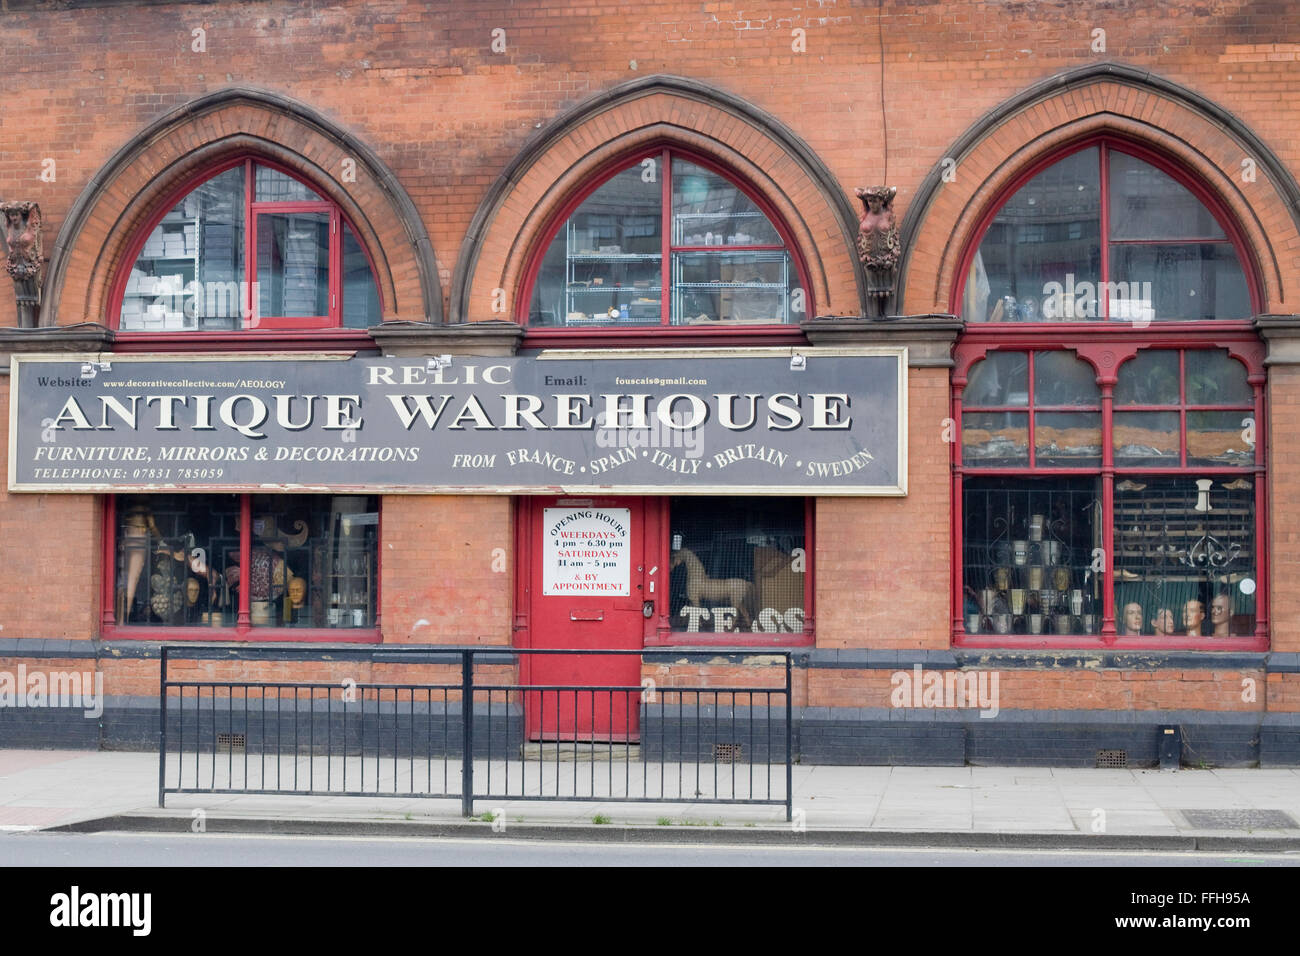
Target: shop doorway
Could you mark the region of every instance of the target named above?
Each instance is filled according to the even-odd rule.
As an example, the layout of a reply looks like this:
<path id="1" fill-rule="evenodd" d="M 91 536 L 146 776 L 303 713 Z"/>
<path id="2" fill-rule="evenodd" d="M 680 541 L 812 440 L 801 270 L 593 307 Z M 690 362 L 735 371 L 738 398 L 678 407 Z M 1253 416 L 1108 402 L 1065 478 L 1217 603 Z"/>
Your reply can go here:
<path id="1" fill-rule="evenodd" d="M 530 557 L 527 584 L 529 646 L 535 649 L 640 650 L 647 621 L 644 558 L 645 500 L 625 497 L 548 497 L 529 499 L 526 507 Z M 531 655 L 521 655 L 521 683 L 539 688 L 525 693 L 526 730 L 530 740 L 591 741 L 637 741 L 639 733 L 640 655 Z M 638 688 L 634 691 L 554 691 L 541 688 L 572 685 Z"/>

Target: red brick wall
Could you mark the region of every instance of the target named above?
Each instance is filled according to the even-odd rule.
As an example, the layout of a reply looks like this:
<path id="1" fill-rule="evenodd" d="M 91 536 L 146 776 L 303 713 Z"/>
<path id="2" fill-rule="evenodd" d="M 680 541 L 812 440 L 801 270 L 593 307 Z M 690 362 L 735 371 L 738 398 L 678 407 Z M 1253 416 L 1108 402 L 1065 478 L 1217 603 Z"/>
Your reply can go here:
<path id="1" fill-rule="evenodd" d="M 234 85 L 256 86 L 298 98 L 373 147 L 412 196 L 429 231 L 446 280 L 487 186 L 536 131 L 568 106 L 624 80 L 656 72 L 695 78 L 736 94 L 790 126 L 832 170 L 845 190 L 884 178 L 899 186 L 898 212 L 964 129 L 1003 100 L 1056 72 L 1109 59 L 1152 71 L 1215 100 L 1251 127 L 1294 170 L 1300 167 L 1300 115 L 1288 102 L 1300 41 L 1288 2 L 1098 2 L 887 4 L 878 20 L 875 5 L 840 1 L 795 6 L 746 0 L 648 0 L 632 7 L 481 0 L 469 6 L 455 0 L 351 2 L 327 6 L 276 2 L 153 5 L 113 4 L 67 10 L 9 10 L 0 46 L 7 82 L 6 129 L 26 132 L 8 137 L 0 168 L 4 196 L 40 201 L 52 238 L 73 201 L 111 154 L 150 121 L 202 94 Z M 1241 201 L 1261 204 L 1263 221 L 1273 223 L 1277 197 L 1265 182 L 1240 187 Z M 887 136 L 882 134 L 878 29 L 883 34 Z M 1290 246 L 1280 266 L 1293 281 L 1300 249 Z M 0 316 L 12 316 L 12 290 L 0 282 Z M 963 187 L 990 170 L 972 167 L 950 185 Z M 190 52 L 195 28 L 206 29 L 206 53 Z M 42 182 L 42 159 L 55 159 L 56 181 Z M 1107 31 L 1104 54 L 1092 50 L 1095 28 Z M 504 29 L 505 51 L 492 51 L 493 29 Z M 803 30 L 806 52 L 794 52 L 795 30 Z M 1017 147 L 1035 132 L 1028 128 L 1011 134 Z M 934 242 L 951 239 L 950 219 Z"/>
<path id="2" fill-rule="evenodd" d="M 900 187 L 896 210 L 903 216 L 922 181 L 966 128 L 1005 99 L 1062 70 L 1110 59 L 1153 72 L 1214 100 L 1249 126 L 1292 172 L 1300 171 L 1300 109 L 1294 105 L 1300 32 L 1287 2 L 1097 2 L 888 4 L 880 23 L 874 5 L 830 0 L 811 5 L 653 0 L 627 7 L 490 0 L 352 2 L 323 6 L 300 3 L 105 5 L 69 10 L 8 10 L 0 42 L 7 91 L 0 196 L 41 202 L 48 252 L 74 201 L 116 150 L 149 122 L 205 93 L 244 84 L 297 98 L 373 148 L 412 198 L 431 236 L 446 292 L 471 220 L 496 176 L 562 110 L 625 80 L 658 72 L 694 78 L 741 97 L 790 127 L 830 169 L 844 192 L 882 179 Z M 941 423 L 948 413 L 947 375 L 943 369 L 910 370 L 909 496 L 897 499 L 820 499 L 817 508 L 817 631 L 819 647 L 947 647 L 949 640 L 949 480 Z M 1102 83 L 1094 91 L 1064 95 L 1012 120 L 963 163 L 941 193 L 912 253 L 905 310 L 945 309 L 962 232 L 1029 154 L 1061 138 L 1060 126 L 1150 133 L 1153 120 L 1170 127 L 1161 140 L 1221 191 L 1265 264 L 1265 308 L 1296 311 L 1300 240 L 1271 182 L 1242 183 L 1231 138 L 1185 110 Z M 389 642 L 509 643 L 514 575 L 511 501 L 504 497 L 389 496 L 383 503 L 383 626 Z M 0 492 L 0 637 L 87 638 L 97 633 L 101 512 L 93 496 L 11 495 Z M 1008 675 L 1005 694 L 1046 706 L 1087 706 L 1090 699 L 1126 706 L 1233 707 L 1235 674 L 1210 691 L 1195 672 L 1149 678 L 1092 674 Z M 123 181 L 91 223 L 69 266 L 59 324 L 100 318 L 123 241 L 147 211 Z M 1295 508 L 1300 371 L 1278 366 L 1271 370 L 1274 582 L 1297 580 L 1300 518 Z M 848 312 L 848 255 L 815 196 L 794 191 L 771 196 L 779 208 L 807 217 L 806 239 L 830 265 L 822 306 Z M 388 287 L 406 316 L 415 278 L 374 183 L 327 189 L 363 209 L 393 271 Z M 295 126 L 235 114 L 175 134 L 192 148 L 254 125 L 329 171 L 339 158 Z M 538 189 L 507 210 L 484 253 L 487 279 L 512 282 L 525 247 L 510 241 L 528 217 L 535 223 L 558 197 Z M 768 149 L 720 110 L 656 118 L 729 146 L 736 157 L 761 165 Z M 608 115 L 538 168 L 553 184 L 630 124 Z M 1292 587 L 1273 588 L 1273 648 L 1300 652 L 1300 597 Z M 863 702 L 849 672 L 817 672 L 810 699 Z M 134 692 L 149 692 L 149 662 L 117 662 L 112 669 Z M 141 184 L 176 152 L 147 154 L 131 183 Z M 0 325 L 13 323 L 12 287 L 0 280 Z M 1269 698 L 1296 707 L 1290 682 L 1269 680 Z M 883 30 L 885 123 L 882 130 L 878 25 Z M 191 53 L 192 29 L 206 29 L 207 53 Z M 776 163 L 769 172 L 776 187 L 796 179 Z M 1091 51 L 1094 27 L 1107 30 L 1105 53 Z M 6 385 L 0 388 L 0 430 L 8 420 Z M 495 28 L 505 30 L 505 52 L 490 49 Z M 486 317 L 473 300 L 459 319 Z M 804 30 L 805 52 L 792 51 L 795 30 Z M 54 160 L 54 181 L 41 180 L 46 158 Z"/>
<path id="3" fill-rule="evenodd" d="M 0 486 L 0 638 L 67 639 L 89 639 L 97 634 L 100 591 L 102 508 L 95 496 L 48 494 L 8 494 L 7 479 Z M 9 378 L 0 376 L 0 475 L 8 475 Z"/>
<path id="4" fill-rule="evenodd" d="M 1270 628 L 1273 648 L 1278 651 L 1300 653 L 1300 588 L 1295 585 L 1300 579 L 1300 510 L 1295 506 L 1300 499 L 1300 366 L 1274 366 L 1269 369 L 1268 398 L 1269 402 L 1270 510 Z"/>
<path id="5" fill-rule="evenodd" d="M 950 568 L 950 447 L 944 440 L 944 420 L 949 414 L 948 369 L 939 368 L 911 368 L 908 377 L 908 496 L 873 499 L 819 498 L 816 511 L 816 623 L 818 648 L 940 648 L 949 646 Z"/>
<path id="6" fill-rule="evenodd" d="M 382 625 L 387 643 L 511 644 L 512 598 L 514 581 L 512 499 L 507 496 L 385 496 L 381 506 L 381 575 Z"/>

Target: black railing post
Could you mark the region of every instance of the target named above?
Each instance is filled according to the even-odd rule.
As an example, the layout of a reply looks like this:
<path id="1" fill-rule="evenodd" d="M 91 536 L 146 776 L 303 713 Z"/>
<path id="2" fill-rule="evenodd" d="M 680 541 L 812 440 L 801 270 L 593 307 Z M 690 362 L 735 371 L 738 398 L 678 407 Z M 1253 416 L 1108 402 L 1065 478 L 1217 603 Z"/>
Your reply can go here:
<path id="1" fill-rule="evenodd" d="M 792 822 L 792 656 L 790 652 L 785 653 L 786 730 L 786 802 L 787 822 Z"/>
<path id="2" fill-rule="evenodd" d="M 474 800 L 473 793 L 473 650 L 462 650 L 462 682 L 461 686 L 462 700 L 462 816 L 472 817 Z"/>
<path id="3" fill-rule="evenodd" d="M 160 683 L 159 706 L 160 714 L 159 737 L 159 765 L 158 806 L 162 809 L 165 805 L 165 780 L 167 745 L 167 666 L 168 648 L 164 644 L 160 650 Z"/>

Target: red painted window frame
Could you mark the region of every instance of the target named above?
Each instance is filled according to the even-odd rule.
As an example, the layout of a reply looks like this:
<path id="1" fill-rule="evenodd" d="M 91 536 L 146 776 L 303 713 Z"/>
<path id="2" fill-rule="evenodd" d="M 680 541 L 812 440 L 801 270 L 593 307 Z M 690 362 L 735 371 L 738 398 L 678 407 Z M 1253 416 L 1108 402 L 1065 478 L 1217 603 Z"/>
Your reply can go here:
<path id="1" fill-rule="evenodd" d="M 1127 320 L 968 324 L 954 351 L 951 396 L 953 439 L 950 445 L 951 639 L 953 646 L 982 648 L 1262 651 L 1269 649 L 1269 555 L 1267 395 L 1264 348 L 1250 318 L 1188 321 L 1154 321 L 1140 330 Z M 1255 496 L 1256 619 L 1254 635 L 1230 638 L 1131 636 L 1116 633 L 1113 575 L 1115 481 L 1127 475 L 1195 475 L 1237 474 L 1253 476 Z M 964 622 L 963 481 L 966 475 L 1043 477 L 1085 475 L 1101 477 L 1106 563 L 1102 629 L 1099 635 L 967 635 Z M 1243 365 L 1254 394 L 1255 462 L 1251 467 L 1222 468 L 1114 466 L 1113 456 L 1113 393 L 1120 367 L 1143 349 L 1190 351 L 1224 349 Z M 1094 367 L 1101 396 L 1102 426 L 1102 463 L 1098 468 L 1034 467 L 1032 383 L 1029 407 L 1015 409 L 1030 415 L 1030 468 L 985 468 L 963 464 L 961 427 L 964 391 L 971 366 L 993 350 L 1027 352 L 1069 350 Z M 1115 149 L 1150 163 L 1191 191 L 1213 215 L 1227 237 L 1220 240 L 1171 240 L 1179 243 L 1231 242 L 1246 279 L 1252 312 L 1259 313 L 1261 300 L 1259 264 L 1237 223 L 1220 199 L 1172 159 L 1145 145 L 1109 134 L 1088 136 L 1049 154 L 1020 173 L 984 212 L 963 251 L 951 289 L 950 309 L 958 315 L 971 263 L 994 216 L 1027 181 L 1063 157 L 1099 145 L 1102 182 L 1100 193 L 1103 282 L 1109 277 L 1109 225 L 1108 150 Z M 1180 462 L 1186 462 L 1185 360 L 1180 358 Z M 1141 410 L 1146 406 L 1124 406 L 1122 410 Z M 1214 406 L 1193 406 L 1193 410 L 1212 410 Z"/>
<path id="2" fill-rule="evenodd" d="M 735 648 L 773 647 L 778 648 L 815 646 L 815 496 L 804 497 L 805 553 L 807 562 L 804 580 L 804 625 L 801 633 L 770 633 L 738 632 L 722 634 L 673 632 L 669 618 L 670 589 L 666 586 L 654 595 L 655 609 L 653 616 L 646 620 L 643 641 L 644 648 L 698 647 Z M 515 528 L 514 543 L 516 563 L 514 646 L 531 647 L 529 583 L 532 579 L 535 561 L 541 559 L 531 533 L 538 496 L 520 496 L 515 499 Z M 642 496 L 645 525 L 643 536 L 646 566 L 667 570 L 671 554 L 671 532 L 670 495 L 646 495 Z"/>
<path id="3" fill-rule="evenodd" d="M 211 642 L 216 641 L 299 643 L 382 643 L 382 583 L 383 495 L 379 495 L 379 518 L 376 532 L 375 621 L 371 628 L 276 628 L 254 627 L 251 621 L 251 588 L 241 587 L 235 627 L 179 626 L 150 626 L 118 624 L 115 617 L 116 559 L 116 495 L 104 495 L 102 509 L 103 520 L 102 579 L 100 631 L 102 640 L 177 641 Z M 252 543 L 252 493 L 241 493 L 240 498 L 240 568 L 250 568 Z"/>
<path id="4" fill-rule="evenodd" d="M 949 302 L 950 311 L 959 317 L 967 278 L 974 258 L 985 235 L 999 212 L 1023 186 L 1042 171 L 1069 156 L 1093 147 L 1099 147 L 1100 179 L 1100 282 L 1109 281 L 1111 245 L 1176 244 L 1196 245 L 1211 244 L 1232 244 L 1247 282 L 1252 310 L 1258 312 L 1261 299 L 1258 262 L 1241 229 L 1220 200 L 1203 184 L 1192 178 L 1172 159 L 1146 145 L 1109 134 L 1101 134 L 1087 137 L 1063 147 L 1036 162 L 1016 176 L 982 214 L 961 255 Z M 1113 240 L 1108 236 L 1110 203 L 1108 154 L 1112 149 L 1151 164 L 1186 188 L 1208 209 L 1225 233 L 1222 239 L 1177 238 L 1154 240 Z M 981 329 L 1011 326 L 1021 331 L 1060 332 L 1063 328 L 1117 330 L 1132 321 L 1108 319 L 1109 302 L 1098 300 L 1104 318 L 1100 320 L 1063 320 L 1029 323 L 968 323 L 968 329 Z M 1242 320 L 1217 319 L 1189 321 L 1152 321 L 1152 325 L 1175 332 Z"/>
<path id="5" fill-rule="evenodd" d="M 550 216 L 538 234 L 544 238 L 531 251 L 516 295 L 515 319 L 526 332 L 521 348 L 578 347 L 607 345 L 640 346 L 735 344 L 737 337 L 752 337 L 773 344 L 802 342 L 806 339 L 798 324 L 727 325 L 717 328 L 671 325 L 671 254 L 725 248 L 738 251 L 784 250 L 789 254 L 805 296 L 805 319 L 817 314 L 807 267 L 787 225 L 761 192 L 747 179 L 710 158 L 672 143 L 660 141 L 625 153 L 606 162 L 591 174 L 590 181 L 578 190 Z M 547 250 L 567 221 L 590 196 L 614 176 L 649 158 L 658 158 L 661 171 L 661 325 L 627 329 L 604 327 L 570 329 L 529 326 L 529 314 L 534 288 Z M 784 245 L 708 246 L 671 246 L 672 190 L 672 160 L 677 157 L 706 169 L 736 186 L 768 219 L 777 231 Z"/>
<path id="6" fill-rule="evenodd" d="M 321 190 L 282 163 L 248 152 L 206 168 L 191 176 L 166 193 L 128 245 L 124 264 L 114 279 L 110 296 L 109 327 L 117 331 L 116 350 L 124 352 L 147 352 L 162 348 L 172 351 L 227 351 L 271 347 L 308 350 L 321 348 L 323 335 L 331 348 L 373 348 L 373 341 L 364 330 L 343 328 L 342 250 L 344 226 L 351 229 L 374 277 L 378 275 L 371 252 L 360 239 L 360 234 L 336 203 L 329 200 L 282 202 L 255 201 L 255 167 L 259 165 L 281 172 L 322 196 Z M 245 168 L 244 273 L 238 281 L 246 283 L 244 309 L 251 310 L 249 300 L 256 277 L 256 216 L 280 212 L 329 211 L 331 223 L 329 273 L 330 315 L 323 317 L 258 317 L 259 327 L 217 331 L 136 331 L 120 329 L 122 304 L 129 275 L 149 236 L 175 204 L 205 182 L 241 164 Z M 382 314 L 384 306 L 383 293 L 376 278 L 376 293 Z"/>

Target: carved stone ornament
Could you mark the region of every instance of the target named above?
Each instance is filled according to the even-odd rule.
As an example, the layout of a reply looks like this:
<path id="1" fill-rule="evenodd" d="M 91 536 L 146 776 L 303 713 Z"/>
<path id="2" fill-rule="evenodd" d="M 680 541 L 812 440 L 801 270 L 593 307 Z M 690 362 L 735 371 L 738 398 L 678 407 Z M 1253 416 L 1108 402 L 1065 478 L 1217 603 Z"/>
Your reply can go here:
<path id="1" fill-rule="evenodd" d="M 864 212 L 860 220 L 857 241 L 857 252 L 866 272 L 868 303 L 871 317 L 882 317 L 886 315 L 894 289 L 901 252 L 900 233 L 892 205 L 897 187 L 876 186 L 867 188 L 858 187 L 854 194 L 863 202 Z"/>
<path id="2" fill-rule="evenodd" d="M 36 328 L 38 323 L 43 255 L 41 231 L 41 212 L 36 202 L 5 202 L 0 205 L 0 213 L 4 215 L 7 253 L 6 270 L 14 281 L 18 316 L 18 328 Z"/>

